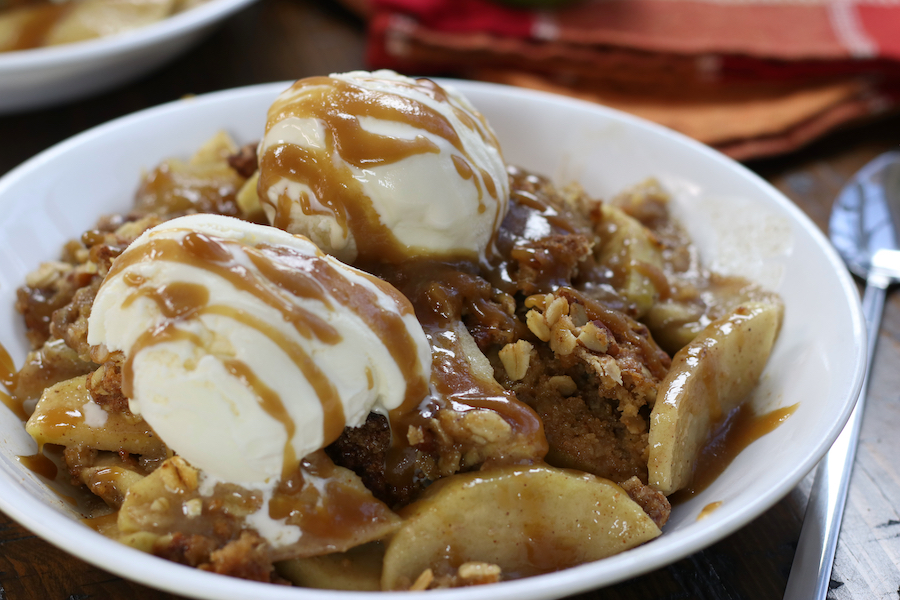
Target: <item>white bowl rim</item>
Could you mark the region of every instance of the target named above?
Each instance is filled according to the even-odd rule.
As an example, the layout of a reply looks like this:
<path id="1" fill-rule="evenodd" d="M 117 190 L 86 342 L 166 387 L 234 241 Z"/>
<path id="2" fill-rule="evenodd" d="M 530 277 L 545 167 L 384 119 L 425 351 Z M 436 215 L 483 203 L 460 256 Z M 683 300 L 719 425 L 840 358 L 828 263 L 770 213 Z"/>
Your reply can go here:
<path id="1" fill-rule="evenodd" d="M 850 304 L 852 343 L 844 349 L 848 362 L 857 366 L 849 380 L 849 396 L 840 414 L 811 454 L 792 468 L 779 484 L 749 501 L 744 509 L 719 519 L 716 514 L 704 521 L 715 522 L 716 528 L 691 526 L 641 546 L 640 564 L 635 561 L 631 551 L 598 561 L 543 575 L 491 585 L 423 592 L 375 592 L 387 600 L 445 597 L 472 600 L 524 600 L 564 596 L 614 584 L 669 565 L 728 536 L 769 509 L 800 482 L 827 452 L 847 421 L 862 387 L 865 373 L 866 332 L 857 289 L 847 268 L 828 240 L 808 216 L 778 190 L 744 166 L 691 138 L 640 118 L 582 100 L 563 97 L 554 94 L 489 83 L 436 78 L 437 82 L 450 84 L 466 93 L 470 88 L 513 97 L 526 97 L 598 110 L 610 118 L 675 139 L 750 180 L 775 199 L 814 240 L 833 268 L 844 297 Z M 251 597 L 261 600 L 364 600 L 372 597 L 373 592 L 350 592 L 279 586 L 219 576 L 174 563 L 124 546 L 84 527 L 46 505 L 37 502 L 17 486 L 12 494 L 0 494 L 0 510 L 50 543 L 102 569 L 155 588 L 199 598 L 239 599 Z M 223 90 L 171 102 L 132 113 L 97 126 L 54 145 L 0 177 L 0 202 L 7 188 L 61 154 L 111 130 L 150 118 L 159 118 L 182 109 L 187 102 L 206 106 L 259 95 L 274 97 L 293 82 L 285 81 Z M 97 551 L 88 556 L 80 556 L 87 535 Z M 680 542 L 674 550 L 665 540 L 675 537 Z M 15 480 L 16 476 L 0 471 L 0 479 Z M 151 561 L 147 568 L 135 567 L 135 562 Z"/>
<path id="2" fill-rule="evenodd" d="M 180 37 L 203 27 L 214 23 L 250 4 L 256 0 L 209 0 L 204 3 L 145 26 L 108 36 L 66 44 L 5 52 L 0 52 L 0 75 L 31 69 L 46 67 L 58 67 L 70 64 L 76 64 L 102 57 L 158 44 Z"/>

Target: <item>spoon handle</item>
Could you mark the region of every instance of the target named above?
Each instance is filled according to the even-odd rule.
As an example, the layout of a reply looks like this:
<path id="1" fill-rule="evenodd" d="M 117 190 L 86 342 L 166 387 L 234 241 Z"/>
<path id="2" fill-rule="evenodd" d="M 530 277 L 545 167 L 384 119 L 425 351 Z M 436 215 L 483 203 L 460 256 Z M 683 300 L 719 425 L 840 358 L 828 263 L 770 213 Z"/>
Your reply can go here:
<path id="1" fill-rule="evenodd" d="M 783 600 L 824 600 L 829 589 L 832 568 L 861 426 L 867 387 L 879 331 L 889 279 L 874 273 L 868 278 L 862 304 L 867 330 L 867 360 L 866 373 L 858 400 L 847 423 L 832 447 L 819 465 L 812 487 L 805 514 L 797 549 Z"/>

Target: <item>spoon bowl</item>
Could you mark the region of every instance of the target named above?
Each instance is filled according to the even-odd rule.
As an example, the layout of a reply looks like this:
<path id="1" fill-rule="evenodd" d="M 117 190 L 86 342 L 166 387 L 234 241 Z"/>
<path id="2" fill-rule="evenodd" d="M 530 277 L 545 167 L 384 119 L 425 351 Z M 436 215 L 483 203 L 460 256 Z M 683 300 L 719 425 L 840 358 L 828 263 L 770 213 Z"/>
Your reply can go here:
<path id="1" fill-rule="evenodd" d="M 872 258 L 878 250 L 896 250 L 898 246 L 898 232 L 900 228 L 900 150 L 880 155 L 862 168 L 841 191 L 836 199 L 829 223 L 829 234 L 833 244 L 854 274 L 865 280 L 872 268 Z"/>

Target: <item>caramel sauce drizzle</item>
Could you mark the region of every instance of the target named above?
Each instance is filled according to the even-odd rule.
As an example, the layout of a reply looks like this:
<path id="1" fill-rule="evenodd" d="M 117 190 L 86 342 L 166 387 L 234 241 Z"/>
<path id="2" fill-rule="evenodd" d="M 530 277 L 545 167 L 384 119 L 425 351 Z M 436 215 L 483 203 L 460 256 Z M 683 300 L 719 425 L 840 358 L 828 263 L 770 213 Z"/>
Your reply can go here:
<path id="1" fill-rule="evenodd" d="M 269 516 L 274 519 L 285 519 L 288 523 L 299 526 L 305 537 L 335 542 L 352 538 L 356 533 L 374 525 L 389 514 L 389 509 L 371 496 L 365 488 L 353 486 L 337 472 L 335 466 L 324 452 L 319 451 L 304 457 L 291 474 L 283 479 L 269 505 Z"/>
<path id="2" fill-rule="evenodd" d="M 462 317 L 465 303 L 484 295 L 480 287 L 488 285 L 485 281 L 465 271 L 464 266 L 423 260 L 409 263 L 399 272 L 383 272 L 384 276 L 410 299 L 432 349 L 432 367 L 431 384 L 433 392 L 414 412 L 392 411 L 390 417 L 395 446 L 388 456 L 387 474 L 394 484 L 403 485 L 412 477 L 405 433 L 409 427 L 422 427 L 442 409 L 449 409 L 459 413 L 484 408 L 498 413 L 532 451 L 533 461 L 540 462 L 549 450 L 541 419 L 532 408 L 498 385 L 475 378 L 455 329 L 462 324 Z"/>
<path id="3" fill-rule="evenodd" d="M 401 314 L 384 310 L 374 292 L 361 285 L 347 285 L 347 279 L 329 261 L 322 259 L 312 259 L 288 247 L 263 245 L 258 248 L 264 257 L 272 257 L 276 260 L 259 261 L 251 255 L 253 262 L 267 278 L 296 295 L 302 296 L 303 288 L 313 282 L 327 290 L 337 302 L 360 317 L 379 338 L 388 350 L 407 382 L 405 398 L 398 410 L 404 413 L 413 410 L 427 393 L 427 383 L 420 373 L 420 366 L 416 344 L 403 320 L 404 315 L 414 315 L 408 299 L 393 286 L 378 278 L 363 271 L 357 271 L 358 275 L 377 288 L 392 300 L 394 305 L 401 308 Z M 333 439 L 338 438 L 339 430 Z"/>
<path id="4" fill-rule="evenodd" d="M 487 171 L 483 169 L 478 169 L 481 175 L 481 179 L 484 183 L 486 190 L 491 197 L 496 199 L 499 196 L 495 185 L 493 179 Z M 486 208 L 483 203 L 479 203 L 479 213 L 485 212 Z M 481 191 L 479 188 L 479 199 L 481 199 Z"/>
<path id="5" fill-rule="evenodd" d="M 365 117 L 404 124 L 426 131 L 447 141 L 460 155 L 451 157 L 462 179 L 471 179 L 482 198 L 482 188 L 471 166 L 473 162 L 452 124 L 441 113 L 418 101 L 396 94 L 369 90 L 348 82 L 328 77 L 311 77 L 295 83 L 285 100 L 276 101 L 268 113 L 267 132 L 277 123 L 288 118 L 315 119 L 325 128 L 325 147 L 321 149 L 301 148 L 291 144 L 278 144 L 267 149 L 260 158 L 259 198 L 275 210 L 273 226 L 288 230 L 291 222 L 290 212 L 295 203 L 284 193 L 274 200 L 269 198 L 268 189 L 283 179 L 305 184 L 315 193 L 317 207 L 307 195 L 300 196 L 299 207 L 306 215 L 327 215 L 335 218 L 346 236 L 352 231 L 360 255 L 370 260 L 398 263 L 408 257 L 408 250 L 381 221 L 360 183 L 353 178 L 350 170 L 337 164 L 332 157 L 336 154 L 349 164 L 362 169 L 395 163 L 416 155 L 441 152 L 439 147 L 423 135 L 411 140 L 371 133 L 361 126 L 359 119 Z M 457 116 L 484 139 L 496 141 L 484 124 L 470 117 L 435 83 L 421 78 L 413 84 L 400 82 L 399 86 L 413 88 L 438 101 L 451 103 Z M 480 170 L 486 193 L 497 199 L 496 185 L 488 174 Z M 500 216 L 501 204 L 498 200 L 495 226 Z M 479 211 L 488 210 L 482 203 Z"/>
<path id="6" fill-rule="evenodd" d="M 60 470 L 55 462 L 45 454 L 43 448 L 39 448 L 38 453 L 31 455 L 19 455 L 14 458 L 25 468 L 35 474 L 52 482 L 57 485 L 48 486 L 47 488 L 67 504 L 73 507 L 78 506 L 78 500 L 74 497 L 62 492 L 58 487 L 66 487 L 71 482 L 66 469 Z"/>
<path id="7" fill-rule="evenodd" d="M 363 286 L 353 284 L 324 257 L 310 256 L 290 247 L 262 244 L 254 248 L 190 231 L 181 239 L 152 239 L 142 246 L 131 248 L 115 262 L 108 277 L 112 277 L 130 266 L 147 261 L 172 261 L 207 270 L 279 311 L 301 336 L 330 345 L 342 342 L 341 334 L 323 319 L 290 300 L 294 297 L 316 300 L 331 310 L 336 310 L 333 301 L 354 312 L 376 333 L 390 352 L 408 383 L 401 411 L 413 410 L 427 393 L 427 384 L 420 374 L 417 347 L 400 315 L 382 309 L 375 293 Z M 213 303 L 205 286 L 187 282 L 175 282 L 159 287 L 144 285 L 141 277 L 125 273 L 126 283 L 136 288 L 122 304 L 126 307 L 141 296 L 153 300 L 166 320 L 163 324 L 142 334 L 129 351 L 123 369 L 123 393 L 133 398 L 134 358 L 145 348 L 170 341 L 185 340 L 200 347 L 206 347 L 202 339 L 177 327 L 178 322 L 210 314 L 221 315 L 242 323 L 266 336 L 291 358 L 318 395 L 324 414 L 323 434 L 326 445 L 337 439 L 346 424 L 343 406 L 335 386 L 306 351 L 277 328 L 244 311 Z M 284 474 L 290 474 L 298 461 L 291 442 L 297 427 L 282 399 L 243 362 L 228 358 L 222 362 L 229 371 L 255 393 L 262 409 L 285 427 L 287 439 L 284 451 Z M 411 311 L 407 300 L 391 286 L 373 276 L 359 273 L 389 297 L 409 315 Z M 235 247 L 246 255 L 260 275 L 239 263 L 232 252 Z"/>
<path id="8" fill-rule="evenodd" d="M 476 177 L 473 169 L 466 159 L 456 155 L 452 155 L 451 159 L 458 174 L 463 180 L 472 180 L 478 191 L 479 206 L 478 210 L 480 214 L 487 210 L 483 200 L 483 192 L 480 180 Z M 490 176 L 483 170 L 481 169 L 482 179 L 485 183 L 485 186 L 492 190 L 491 195 L 496 198 L 496 189 Z"/>
<path id="9" fill-rule="evenodd" d="M 519 204 L 536 212 L 549 223 L 552 228 L 569 233 L 574 233 L 575 229 L 571 223 L 557 211 L 535 193 L 522 189 L 513 189 L 511 196 L 512 200 Z"/>
<path id="10" fill-rule="evenodd" d="M 559 272 L 551 260 L 541 266 L 544 272 L 536 285 L 536 289 L 520 290 L 514 287 L 508 274 L 509 264 L 502 262 L 494 266 L 491 276 L 492 283 L 511 294 L 524 292 L 528 294 L 545 293 L 554 290 L 570 302 L 577 302 L 583 306 L 589 320 L 601 322 L 614 333 L 617 340 L 628 342 L 639 350 L 648 368 L 655 377 L 662 379 L 668 371 L 672 359 L 654 343 L 648 329 L 644 324 L 629 317 L 624 311 L 626 307 L 616 305 L 612 302 L 601 302 L 574 288 L 563 273 Z M 539 251 L 530 247 L 529 243 L 555 235 L 565 235 L 578 233 L 578 228 L 569 218 L 551 205 L 543 190 L 547 180 L 517 169 L 511 169 L 511 194 L 510 209 L 501 231 L 501 251 L 510 255 L 533 254 Z M 663 273 L 651 266 L 642 264 L 653 277 L 654 284 L 668 290 L 668 284 Z M 541 226 L 536 227 L 534 221 Z"/>
<path id="11" fill-rule="evenodd" d="M 185 235 L 181 242 L 171 239 L 154 239 L 139 247 L 130 249 L 114 263 L 107 277 L 111 278 L 132 264 L 160 260 L 180 263 L 209 271 L 225 280 L 237 289 L 250 293 L 269 306 L 281 312 L 287 322 L 291 323 L 300 335 L 308 339 L 315 337 L 324 343 L 334 344 L 340 341 L 338 334 L 327 322 L 292 302 L 285 296 L 276 292 L 252 274 L 247 268 L 235 261 L 226 246 L 227 242 L 201 234 L 192 232 Z M 186 317 L 190 317 L 190 312 L 198 309 L 196 305 L 208 301 L 208 292 L 206 298 L 183 296 L 188 304 L 177 306 L 178 299 L 168 293 L 164 304 L 159 307 L 168 318 L 176 318 L 178 314 L 166 314 L 167 310 L 183 311 Z M 318 299 L 328 306 L 323 290 Z M 160 292 L 146 292 L 143 286 L 139 294 L 146 295 Z M 253 249 L 246 248 L 247 255 L 253 255 Z M 169 308 L 168 302 L 175 303 Z"/>
<path id="12" fill-rule="evenodd" d="M 55 407 L 44 412 L 37 418 L 39 423 L 44 424 L 57 430 L 73 430 L 84 422 L 84 414 L 76 408 Z"/>
<path id="13" fill-rule="evenodd" d="M 245 386 L 254 391 L 261 406 L 265 412 L 283 424 L 286 431 L 287 441 L 284 448 L 284 457 L 282 467 L 282 478 L 287 477 L 295 470 L 298 458 L 291 442 L 296 431 L 296 424 L 284 405 L 280 396 L 260 379 L 245 362 L 227 358 L 223 363 L 227 371 L 243 382 Z M 325 414 L 325 431 L 328 432 L 329 426 L 333 427 L 334 414 Z M 342 406 L 338 402 L 338 407 Z"/>
<path id="14" fill-rule="evenodd" d="M 0 401 L 14 413 L 16 417 L 17 417 L 23 421 L 27 420 L 29 415 L 26 412 L 22 401 L 14 395 L 0 391 Z"/>
<path id="15" fill-rule="evenodd" d="M 645 364 L 652 374 L 659 379 L 664 378 L 671 363 L 670 357 L 654 343 L 646 325 L 630 318 L 626 315 L 616 310 L 612 310 L 588 297 L 573 288 L 560 288 L 559 294 L 567 298 L 570 302 L 575 301 L 584 306 L 588 319 L 592 321 L 600 321 L 614 333 L 618 339 L 623 339 L 629 342 L 639 349 L 644 359 Z"/>
<path id="16" fill-rule="evenodd" d="M 236 311 L 229 307 L 219 306 L 209 306 L 205 312 L 207 314 L 219 314 L 233 319 L 259 331 L 280 347 L 282 351 L 289 356 L 313 388 L 320 401 L 323 411 L 323 432 L 326 440 L 337 438 L 345 423 L 343 408 L 340 398 L 333 384 L 324 374 L 313 359 L 300 345 L 293 342 L 271 325 L 243 311 Z M 285 421 L 289 416 L 282 404 L 279 406 L 263 401 L 260 406 L 271 416 L 282 423 L 289 432 L 295 431 L 295 425 L 292 421 Z"/>

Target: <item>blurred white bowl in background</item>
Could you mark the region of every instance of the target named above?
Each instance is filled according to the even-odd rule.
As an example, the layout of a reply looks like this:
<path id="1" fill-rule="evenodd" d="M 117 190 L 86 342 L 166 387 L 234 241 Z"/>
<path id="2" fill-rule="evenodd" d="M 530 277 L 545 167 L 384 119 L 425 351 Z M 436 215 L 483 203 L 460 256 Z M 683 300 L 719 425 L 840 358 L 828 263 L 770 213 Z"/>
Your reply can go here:
<path id="1" fill-rule="evenodd" d="M 199 41 L 224 19 L 255 0 L 210 0 L 205 3 L 147 26 L 114 35 L 75 43 L 10 52 L 0 52 L 0 115 L 56 105 L 105 91 L 142 75 L 172 59 Z"/>

